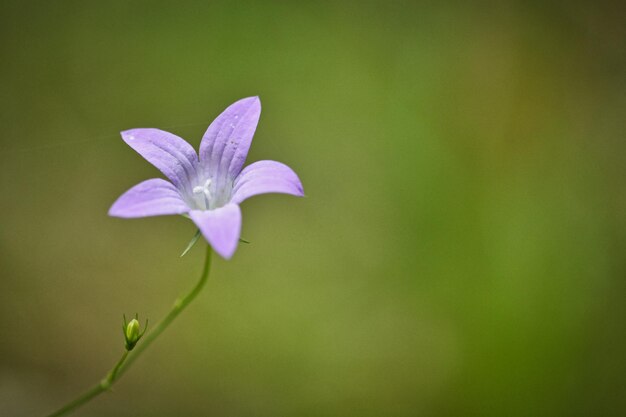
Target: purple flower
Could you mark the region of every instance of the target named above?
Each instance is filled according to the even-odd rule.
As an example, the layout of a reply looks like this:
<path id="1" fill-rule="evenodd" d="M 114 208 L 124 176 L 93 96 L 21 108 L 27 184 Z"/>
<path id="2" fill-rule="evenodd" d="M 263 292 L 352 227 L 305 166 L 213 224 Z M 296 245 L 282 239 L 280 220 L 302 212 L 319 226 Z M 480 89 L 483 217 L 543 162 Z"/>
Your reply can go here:
<path id="1" fill-rule="evenodd" d="M 164 131 L 150 128 L 129 130 L 121 133 L 123 140 L 131 147 L 163 173 L 170 181 L 157 178 L 144 181 L 131 188 L 116 201 L 109 210 L 109 215 L 124 218 L 133 218 L 162 215 L 187 214 L 216 252 L 228 260 L 235 252 L 240 237 L 241 223 L 240 203 L 251 196 L 266 193 L 284 193 L 303 197 L 303 189 L 299 179 L 292 169 L 281 163 L 269 160 L 255 162 L 242 170 L 261 112 L 260 100 L 257 96 L 238 100 L 230 106 L 212 122 L 202 139 L 198 156 L 192 146 L 180 137 Z"/>

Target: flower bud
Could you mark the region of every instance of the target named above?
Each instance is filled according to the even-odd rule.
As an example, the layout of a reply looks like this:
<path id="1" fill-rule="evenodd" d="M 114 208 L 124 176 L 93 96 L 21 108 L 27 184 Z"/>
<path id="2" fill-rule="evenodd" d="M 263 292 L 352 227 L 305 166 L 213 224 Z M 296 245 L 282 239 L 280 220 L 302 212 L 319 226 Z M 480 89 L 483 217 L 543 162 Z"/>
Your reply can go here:
<path id="1" fill-rule="evenodd" d="M 143 335 L 145 331 L 141 332 L 139 321 L 135 318 L 131 320 L 131 321 L 124 325 L 123 329 L 125 340 L 125 346 L 128 351 L 132 350 Z"/>

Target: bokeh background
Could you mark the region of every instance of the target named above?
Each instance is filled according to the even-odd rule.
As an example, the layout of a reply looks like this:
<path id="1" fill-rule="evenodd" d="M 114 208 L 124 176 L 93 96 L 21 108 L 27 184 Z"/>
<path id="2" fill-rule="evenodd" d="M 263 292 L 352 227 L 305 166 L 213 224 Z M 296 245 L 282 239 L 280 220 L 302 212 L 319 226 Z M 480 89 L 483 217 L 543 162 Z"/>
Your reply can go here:
<path id="1" fill-rule="evenodd" d="M 300 175 L 308 197 L 262 196 L 244 202 L 243 236 L 253 243 L 240 246 L 233 261 L 216 260 L 207 289 L 113 389 L 75 413 L 81 416 L 618 416 L 626 411 L 626 123 L 626 16 L 621 2 L 424 2 L 402 1 L 307 2 L 213 1 L 31 2 L 3 1 L 0 5 L 0 204 L 0 416 L 36 416 L 53 410 L 101 378 L 122 353 L 121 316 L 137 313 L 156 322 L 199 277 L 203 251 L 199 246 L 181 260 L 178 256 L 196 229 L 183 217 L 161 217 L 131 221 L 107 217 L 107 209 L 125 189 L 160 173 L 122 142 L 118 131 L 136 127 L 157 127 L 172 131 L 197 146 L 208 123 L 232 101 L 259 94 L 264 109 L 248 160 L 275 159 L 291 165 Z"/>

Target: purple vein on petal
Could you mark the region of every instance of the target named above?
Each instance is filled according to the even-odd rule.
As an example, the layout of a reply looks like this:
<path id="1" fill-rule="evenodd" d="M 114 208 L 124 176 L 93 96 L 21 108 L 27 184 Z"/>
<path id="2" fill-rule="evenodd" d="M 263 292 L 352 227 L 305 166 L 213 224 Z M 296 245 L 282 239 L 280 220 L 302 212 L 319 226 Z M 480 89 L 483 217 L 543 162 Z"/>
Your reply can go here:
<path id="1" fill-rule="evenodd" d="M 240 117 L 235 129 L 240 136 L 233 141 L 232 155 L 227 155 L 225 159 L 223 153 L 220 159 L 222 164 L 227 161 L 229 166 L 225 167 L 224 173 L 234 179 L 240 172 L 248 153 L 258 122 L 260 115 L 260 102 L 256 96 L 251 101 L 250 105 L 243 115 Z M 251 113 L 256 113 L 250 119 Z M 225 148 L 223 152 L 230 149 Z"/>
<path id="2" fill-rule="evenodd" d="M 109 210 L 109 215 L 117 217 L 129 218 L 146 217 L 151 216 L 180 214 L 188 212 L 190 208 L 181 197 L 179 192 L 175 186 L 167 181 L 159 178 L 144 181 L 134 186 L 119 197 Z"/>
<path id="3" fill-rule="evenodd" d="M 301 182 L 293 170 L 286 165 L 275 161 L 258 161 L 245 168 L 236 179 L 233 186 L 231 201 L 235 203 L 240 203 L 246 199 L 253 196 L 266 193 L 282 193 L 297 196 L 303 196 L 304 194 Z"/>
<path id="4" fill-rule="evenodd" d="M 223 179 L 230 175 L 231 179 L 238 174 L 235 170 L 239 171 L 245 159 L 260 115 L 260 102 L 258 97 L 249 97 L 238 101 L 227 108 L 211 125 L 205 134 L 200 147 L 200 161 L 208 170 L 211 177 Z"/>
<path id="5" fill-rule="evenodd" d="M 168 132 L 157 129 L 145 128 L 140 128 L 122 132 L 122 136 L 125 142 L 132 148 L 161 171 L 165 175 L 180 189 L 184 189 L 188 192 L 190 192 L 191 183 L 196 174 L 198 159 L 197 155 L 193 147 L 181 138 Z"/>

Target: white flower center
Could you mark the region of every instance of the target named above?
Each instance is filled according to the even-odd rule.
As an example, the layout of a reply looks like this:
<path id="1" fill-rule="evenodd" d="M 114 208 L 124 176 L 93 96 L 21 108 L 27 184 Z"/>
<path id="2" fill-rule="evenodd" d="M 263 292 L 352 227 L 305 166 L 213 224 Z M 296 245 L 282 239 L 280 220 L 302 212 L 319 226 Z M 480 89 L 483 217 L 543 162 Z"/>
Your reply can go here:
<path id="1" fill-rule="evenodd" d="M 198 175 L 192 183 L 198 185 L 192 185 L 190 191 L 185 192 L 185 200 L 192 209 L 201 210 L 213 210 L 222 207 L 230 201 L 234 181 L 219 177 L 208 178 Z"/>
<path id="2" fill-rule="evenodd" d="M 211 194 L 210 187 L 212 182 L 210 178 L 205 181 L 204 186 L 195 186 L 193 189 L 194 199 L 196 203 L 203 203 L 204 207 L 199 207 L 205 210 L 209 208 L 209 202 L 211 198 Z"/>

